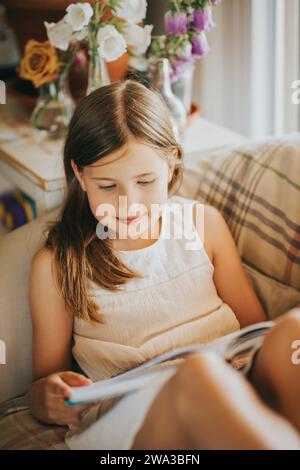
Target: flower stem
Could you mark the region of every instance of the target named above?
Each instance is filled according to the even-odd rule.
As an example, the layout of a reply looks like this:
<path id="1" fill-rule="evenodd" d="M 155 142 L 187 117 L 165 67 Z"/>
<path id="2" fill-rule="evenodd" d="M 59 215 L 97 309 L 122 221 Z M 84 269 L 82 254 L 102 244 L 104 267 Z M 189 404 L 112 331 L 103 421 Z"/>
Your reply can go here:
<path id="1" fill-rule="evenodd" d="M 100 8 L 99 1 L 100 0 L 96 0 L 94 7 L 95 15 L 95 23 L 97 27 L 100 25 L 102 17 L 106 12 L 108 8 L 108 5 L 104 3 L 103 3 Z"/>
<path id="2" fill-rule="evenodd" d="M 95 3 L 94 8 L 95 14 L 95 18 L 97 25 L 99 21 L 99 0 L 96 0 Z"/>
<path id="3" fill-rule="evenodd" d="M 67 75 L 68 75 L 70 68 L 73 63 L 75 57 L 80 47 L 79 43 L 75 43 L 73 47 L 68 50 L 62 58 L 61 62 L 61 66 L 60 73 L 58 77 L 58 81 L 59 89 L 61 89 L 62 85 L 63 85 Z"/>
<path id="4" fill-rule="evenodd" d="M 180 12 L 180 8 L 178 4 L 177 0 L 173 0 L 174 5 L 177 12 Z"/>

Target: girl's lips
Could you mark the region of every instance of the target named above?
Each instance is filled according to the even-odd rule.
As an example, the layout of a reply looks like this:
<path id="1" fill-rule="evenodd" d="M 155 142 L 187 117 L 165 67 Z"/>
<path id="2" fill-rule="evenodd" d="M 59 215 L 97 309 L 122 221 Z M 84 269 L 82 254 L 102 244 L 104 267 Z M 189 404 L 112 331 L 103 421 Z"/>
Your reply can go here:
<path id="1" fill-rule="evenodd" d="M 131 217 L 126 219 L 122 219 L 118 217 L 116 217 L 117 220 L 123 223 L 129 224 L 130 223 L 134 221 L 139 219 L 142 216 L 134 216 L 136 217 Z"/>
<path id="2" fill-rule="evenodd" d="M 122 223 L 126 223 L 128 224 L 135 220 L 136 220 L 140 217 L 134 217 L 126 219 L 121 219 L 117 217 L 117 220 L 121 221 Z"/>

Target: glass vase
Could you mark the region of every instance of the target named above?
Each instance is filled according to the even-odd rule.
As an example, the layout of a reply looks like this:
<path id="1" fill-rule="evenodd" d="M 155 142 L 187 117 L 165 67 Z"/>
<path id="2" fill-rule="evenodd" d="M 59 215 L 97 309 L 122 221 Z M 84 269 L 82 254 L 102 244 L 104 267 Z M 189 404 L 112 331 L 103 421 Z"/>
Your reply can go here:
<path id="1" fill-rule="evenodd" d="M 170 64 L 168 58 L 158 58 L 155 63 L 152 80 L 154 88 L 158 90 L 164 99 L 169 109 L 172 122 L 173 128 L 174 133 L 179 143 L 183 144 L 185 139 L 185 132 L 187 120 L 187 114 L 184 106 L 182 102 L 173 92 L 171 87 L 170 74 Z"/>
<path id="2" fill-rule="evenodd" d="M 193 63 L 188 65 L 186 69 L 183 73 L 179 79 L 172 83 L 171 87 L 173 92 L 182 102 L 185 108 L 187 115 L 189 115 L 191 111 L 192 101 L 193 81 L 195 65 Z"/>
<path id="3" fill-rule="evenodd" d="M 75 108 L 75 104 L 69 90 L 67 78 L 62 79 L 61 76 L 59 79 L 40 86 L 38 100 L 31 116 L 31 123 L 33 131 L 33 135 L 37 140 L 50 139 L 54 140 L 64 138 L 67 132 L 68 126 L 73 114 Z"/>
<path id="4" fill-rule="evenodd" d="M 89 51 L 89 62 L 88 81 L 87 90 L 86 94 L 88 95 L 95 90 L 105 85 L 109 85 L 111 83 L 107 67 L 105 60 L 101 57 L 97 51 Z"/>

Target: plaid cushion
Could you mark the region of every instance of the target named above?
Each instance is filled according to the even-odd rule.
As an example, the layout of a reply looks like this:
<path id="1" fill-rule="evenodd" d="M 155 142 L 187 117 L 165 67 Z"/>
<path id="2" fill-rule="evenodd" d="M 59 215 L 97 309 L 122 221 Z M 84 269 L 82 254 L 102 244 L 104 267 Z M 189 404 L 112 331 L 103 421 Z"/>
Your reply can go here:
<path id="1" fill-rule="evenodd" d="M 256 288 L 258 294 L 270 317 L 273 317 L 300 303 L 300 211 L 300 132 L 287 135 L 220 151 L 196 161 L 185 165 L 185 172 L 182 185 L 177 194 L 192 198 L 216 207 L 223 215 L 236 242 L 243 263 Z M 286 301 L 278 305 L 279 293 L 284 293 Z"/>
<path id="2" fill-rule="evenodd" d="M 67 450 L 68 448 L 64 441 L 65 434 L 68 430 L 68 426 L 63 426 L 44 424 L 36 420 L 31 414 L 25 403 L 25 397 L 22 396 L 17 398 L 9 400 L 1 404 L 0 409 L 0 450 Z"/>

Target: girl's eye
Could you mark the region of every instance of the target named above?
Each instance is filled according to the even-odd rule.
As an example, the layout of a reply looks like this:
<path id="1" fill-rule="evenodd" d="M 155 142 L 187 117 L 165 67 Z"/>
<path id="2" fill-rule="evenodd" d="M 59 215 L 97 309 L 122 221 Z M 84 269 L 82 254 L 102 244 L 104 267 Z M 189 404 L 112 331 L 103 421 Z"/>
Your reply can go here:
<path id="1" fill-rule="evenodd" d="M 112 185 L 108 186 L 99 186 L 99 188 L 104 190 L 107 191 L 111 191 L 115 189 L 116 185 Z M 154 179 L 150 181 L 138 181 L 138 185 L 139 184 L 143 186 L 145 186 L 154 182 L 155 182 L 156 179 Z"/>
<path id="2" fill-rule="evenodd" d="M 115 187 L 115 185 L 111 185 L 109 186 L 99 186 L 99 188 L 107 191 L 112 191 Z"/>
<path id="3" fill-rule="evenodd" d="M 149 181 L 139 181 L 138 183 L 142 185 L 145 185 L 150 184 L 156 181 L 155 180 L 154 178 L 153 180 Z"/>

